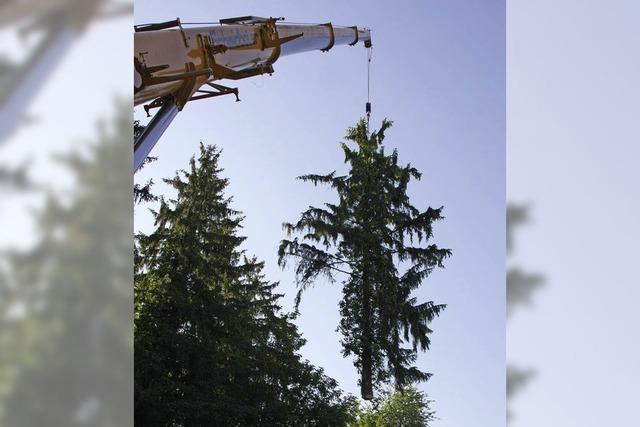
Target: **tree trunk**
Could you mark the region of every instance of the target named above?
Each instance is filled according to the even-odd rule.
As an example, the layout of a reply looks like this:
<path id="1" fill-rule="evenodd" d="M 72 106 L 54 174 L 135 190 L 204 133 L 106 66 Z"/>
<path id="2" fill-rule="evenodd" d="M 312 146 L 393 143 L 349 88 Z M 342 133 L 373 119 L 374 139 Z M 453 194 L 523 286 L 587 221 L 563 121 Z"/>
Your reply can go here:
<path id="1" fill-rule="evenodd" d="M 364 270 L 362 280 L 362 347 L 361 360 L 362 364 L 361 377 L 361 397 L 365 400 L 373 400 L 373 387 L 372 376 L 373 372 L 372 349 L 372 332 L 371 293 L 370 284 L 366 270 Z"/>

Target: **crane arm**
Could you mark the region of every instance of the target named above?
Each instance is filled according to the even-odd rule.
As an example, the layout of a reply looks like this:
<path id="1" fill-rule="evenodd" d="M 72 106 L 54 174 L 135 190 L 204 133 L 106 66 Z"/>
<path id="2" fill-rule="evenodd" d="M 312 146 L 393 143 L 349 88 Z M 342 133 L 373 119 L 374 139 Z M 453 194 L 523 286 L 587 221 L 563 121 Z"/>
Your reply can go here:
<path id="1" fill-rule="evenodd" d="M 368 48 L 371 44 L 370 30 L 353 27 L 335 26 L 331 24 L 296 24 L 280 23 L 274 18 L 243 17 L 221 20 L 219 25 L 189 27 L 177 19 L 166 23 L 137 26 L 134 41 L 135 55 L 134 59 L 135 69 L 134 103 L 138 105 L 168 95 L 173 95 L 180 110 L 197 90 L 208 81 L 227 79 L 235 80 L 273 72 L 273 65 L 279 57 L 317 50 L 327 51 L 337 45 L 355 44 L 361 41 Z"/>
<path id="2" fill-rule="evenodd" d="M 237 80 L 274 72 L 273 65 L 280 57 L 318 50 L 326 52 L 339 45 L 355 45 L 361 42 L 367 48 L 371 47 L 370 30 L 365 28 L 338 26 L 330 24 L 297 24 L 282 22 L 283 18 L 263 18 L 247 16 L 220 20 L 219 24 L 194 24 L 182 23 L 179 19 L 162 23 L 135 26 L 134 45 L 134 105 L 145 104 L 147 114 L 151 108 L 161 108 L 134 145 L 134 171 L 139 167 L 173 118 L 190 101 L 232 94 L 238 99 L 238 90 L 215 82 L 221 80 Z"/>

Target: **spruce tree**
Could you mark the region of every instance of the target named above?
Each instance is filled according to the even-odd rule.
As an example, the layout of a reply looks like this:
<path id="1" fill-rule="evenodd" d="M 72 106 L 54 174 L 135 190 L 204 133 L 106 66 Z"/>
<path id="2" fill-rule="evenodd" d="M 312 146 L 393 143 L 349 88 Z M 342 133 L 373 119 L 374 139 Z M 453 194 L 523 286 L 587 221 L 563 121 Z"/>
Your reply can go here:
<path id="1" fill-rule="evenodd" d="M 418 348 L 424 352 L 430 347 L 429 324 L 446 306 L 430 302 L 418 303 L 412 293 L 436 267 L 443 267 L 443 260 L 451 255 L 451 251 L 428 243 L 433 235 L 433 223 L 442 219 L 442 207 L 421 211 L 412 205 L 407 194 L 407 186 L 412 179 L 419 179 L 422 175 L 411 165 L 399 166 L 397 150 L 387 155 L 382 144 L 387 130 L 392 122 L 385 120 L 378 131 L 369 132 L 367 123 L 362 119 L 356 126 L 349 129 L 342 147 L 349 170 L 346 175 L 339 176 L 334 172 L 325 175 L 311 174 L 299 177 L 303 181 L 330 186 L 336 193 L 338 201 L 304 211 L 297 222 L 283 224 L 288 236 L 297 235 L 291 240 L 282 240 L 279 250 L 279 263 L 284 267 L 288 259 L 294 258 L 299 291 L 295 301 L 298 308 L 302 292 L 321 275 L 333 282 L 339 274 L 344 275 L 340 308 L 341 320 L 338 328 L 342 335 L 343 356 L 355 356 L 355 365 L 359 373 L 362 399 L 373 399 L 373 386 L 393 380 L 397 388 L 418 381 L 426 381 L 431 375 L 414 366 Z"/>
<path id="2" fill-rule="evenodd" d="M 191 158 L 190 168 L 165 181 L 177 191 L 173 200 L 161 199 L 158 210 L 154 211 L 155 225 L 152 234 L 138 236 L 136 249 L 135 302 L 135 424 L 142 426 L 287 426 L 344 425 L 350 417 L 352 400 L 343 396 L 335 381 L 301 358 L 298 351 L 304 343 L 289 315 L 281 314 L 278 300 L 282 297 L 274 291 L 277 284 L 266 281 L 262 273 L 263 263 L 247 256 L 241 246 L 245 238 L 238 234 L 242 220 L 240 213 L 231 207 L 231 198 L 224 196 L 228 180 L 220 176 L 222 170 L 218 166 L 220 152 L 214 147 L 201 145 L 198 159 Z"/>

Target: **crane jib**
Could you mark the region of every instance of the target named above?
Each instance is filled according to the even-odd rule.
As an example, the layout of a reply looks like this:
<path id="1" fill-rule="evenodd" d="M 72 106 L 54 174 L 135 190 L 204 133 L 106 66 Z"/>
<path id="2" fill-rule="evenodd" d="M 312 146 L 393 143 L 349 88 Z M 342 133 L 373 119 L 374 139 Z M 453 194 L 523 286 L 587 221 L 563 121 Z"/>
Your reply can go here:
<path id="1" fill-rule="evenodd" d="M 162 131 L 146 132 L 140 137 L 158 139 L 175 115 L 190 101 L 230 94 L 235 95 L 238 101 L 238 89 L 211 83 L 217 80 L 237 80 L 274 72 L 273 65 L 280 57 L 317 50 L 327 52 L 336 46 L 363 44 L 367 49 L 371 47 L 370 29 L 353 26 L 336 26 L 331 23 L 319 24 L 298 24 L 282 22 L 283 18 L 263 18 L 246 16 L 221 20 L 219 24 L 210 23 L 194 25 L 176 20 L 135 26 L 134 41 L 134 105 L 146 104 L 145 109 L 163 108 L 163 118 L 159 121 Z M 137 141 L 136 147 L 152 147 L 155 143 L 150 144 Z"/>

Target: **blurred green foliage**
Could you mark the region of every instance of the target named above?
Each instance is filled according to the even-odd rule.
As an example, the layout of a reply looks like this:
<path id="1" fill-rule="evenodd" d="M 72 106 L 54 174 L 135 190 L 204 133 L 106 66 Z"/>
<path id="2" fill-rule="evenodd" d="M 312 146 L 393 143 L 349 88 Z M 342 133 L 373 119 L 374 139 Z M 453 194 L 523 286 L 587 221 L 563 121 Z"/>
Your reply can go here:
<path id="1" fill-rule="evenodd" d="M 38 233 L 36 245 L 25 251 L 10 250 L 1 255 L 2 274 L 0 281 L 0 426 L 132 426 L 133 367 L 132 298 L 131 278 L 133 273 L 132 250 L 131 142 L 132 135 L 130 102 L 116 102 L 116 115 L 107 122 L 99 123 L 94 141 L 80 141 L 72 154 L 60 156 L 58 160 L 74 177 L 74 186 L 64 191 L 47 190 L 43 205 L 35 211 L 34 219 Z"/>

